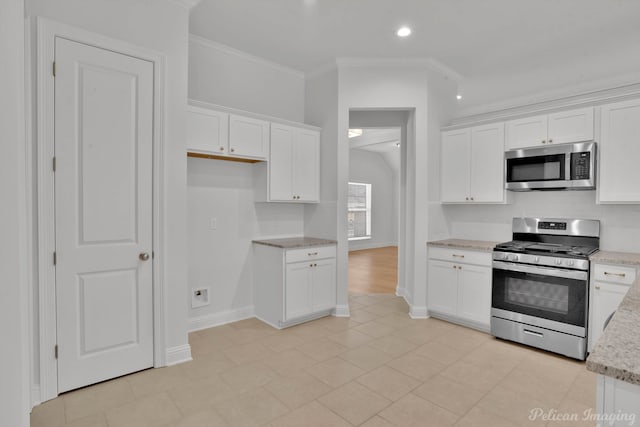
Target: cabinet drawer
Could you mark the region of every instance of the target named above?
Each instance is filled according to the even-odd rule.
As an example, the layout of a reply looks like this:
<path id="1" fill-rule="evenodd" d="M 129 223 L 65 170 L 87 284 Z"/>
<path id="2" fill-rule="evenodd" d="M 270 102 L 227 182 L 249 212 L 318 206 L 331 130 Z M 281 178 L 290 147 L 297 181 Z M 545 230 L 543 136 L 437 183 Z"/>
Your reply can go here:
<path id="1" fill-rule="evenodd" d="M 313 247 L 309 247 L 298 249 L 292 249 L 286 251 L 285 260 L 286 263 L 298 262 L 317 259 L 328 258 L 336 258 L 336 245 L 331 246 Z"/>
<path id="2" fill-rule="evenodd" d="M 491 252 L 485 252 L 462 250 L 452 249 L 437 247 L 429 247 L 429 258 L 467 264 L 473 264 L 487 266 L 491 266 Z"/>
<path id="3" fill-rule="evenodd" d="M 636 280 L 636 269 L 632 267 L 614 266 L 608 265 L 594 264 L 594 277 L 596 281 L 600 281 L 630 285 Z"/>

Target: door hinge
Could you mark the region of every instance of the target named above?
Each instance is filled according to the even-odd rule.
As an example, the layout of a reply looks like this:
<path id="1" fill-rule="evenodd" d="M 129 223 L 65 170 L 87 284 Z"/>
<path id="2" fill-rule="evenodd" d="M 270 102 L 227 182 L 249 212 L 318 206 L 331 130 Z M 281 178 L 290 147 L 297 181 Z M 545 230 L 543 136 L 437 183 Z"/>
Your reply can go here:
<path id="1" fill-rule="evenodd" d="M 58 359 L 58 345 L 56 344 L 54 348 L 54 355 L 55 359 Z"/>
<path id="2" fill-rule="evenodd" d="M 56 157 L 54 156 L 52 160 L 52 168 L 55 173 L 56 170 Z"/>
<path id="3" fill-rule="evenodd" d="M 56 265 L 57 263 L 57 254 L 54 250 L 53 255 L 53 265 Z"/>
<path id="4" fill-rule="evenodd" d="M 55 78 L 56 74 L 56 65 L 55 60 L 52 65 L 52 74 Z"/>

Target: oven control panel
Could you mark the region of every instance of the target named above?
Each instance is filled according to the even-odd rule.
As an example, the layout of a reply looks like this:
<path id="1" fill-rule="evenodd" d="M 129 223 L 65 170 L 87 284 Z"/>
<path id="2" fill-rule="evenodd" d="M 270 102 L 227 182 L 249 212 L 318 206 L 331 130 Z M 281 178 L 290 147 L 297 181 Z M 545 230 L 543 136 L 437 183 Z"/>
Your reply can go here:
<path id="1" fill-rule="evenodd" d="M 544 256 L 521 253 L 502 252 L 494 251 L 493 254 L 493 260 L 525 264 L 539 265 L 544 266 L 555 267 L 578 270 L 589 271 L 589 259 L 580 259 L 551 256 Z"/>
<path id="2" fill-rule="evenodd" d="M 542 221 L 538 223 L 538 229 L 543 230 L 561 230 L 563 231 L 567 229 L 567 223 L 565 222 L 548 222 Z"/>

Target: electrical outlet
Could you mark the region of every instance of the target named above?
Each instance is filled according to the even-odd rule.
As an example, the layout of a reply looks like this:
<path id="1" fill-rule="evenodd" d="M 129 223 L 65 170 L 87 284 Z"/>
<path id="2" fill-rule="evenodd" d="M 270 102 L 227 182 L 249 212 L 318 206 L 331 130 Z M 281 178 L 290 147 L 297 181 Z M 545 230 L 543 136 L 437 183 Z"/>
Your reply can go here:
<path id="1" fill-rule="evenodd" d="M 217 228 L 217 218 L 210 218 L 209 221 L 209 229 L 212 230 L 216 230 Z"/>
<path id="2" fill-rule="evenodd" d="M 210 287 L 203 287 L 201 288 L 193 288 L 191 295 L 191 308 L 196 308 L 206 306 L 210 304 L 209 298 L 210 292 Z"/>

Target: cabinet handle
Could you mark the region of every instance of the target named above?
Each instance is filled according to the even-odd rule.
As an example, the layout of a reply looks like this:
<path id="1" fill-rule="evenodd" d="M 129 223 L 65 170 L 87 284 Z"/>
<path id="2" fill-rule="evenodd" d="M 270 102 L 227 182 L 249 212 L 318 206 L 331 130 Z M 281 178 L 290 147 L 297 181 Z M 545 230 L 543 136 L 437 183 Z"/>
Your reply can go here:
<path id="1" fill-rule="evenodd" d="M 596 290 L 600 290 L 600 286 L 598 285 L 596 285 L 595 288 Z"/>
<path id="2" fill-rule="evenodd" d="M 463 258 L 466 256 L 462 255 L 452 254 L 453 257 Z"/>
<path id="3" fill-rule="evenodd" d="M 474 197 L 471 197 L 470 200 L 473 201 L 474 201 Z"/>
<path id="4" fill-rule="evenodd" d="M 235 152 L 235 149 L 233 148 L 230 149 L 231 152 Z"/>
<path id="5" fill-rule="evenodd" d="M 606 272 L 605 270 L 604 275 L 609 276 L 615 276 L 623 278 L 627 276 L 626 275 L 625 273 L 616 273 Z"/>
<path id="6" fill-rule="evenodd" d="M 313 267 L 313 264 L 310 264 L 310 267 Z"/>
<path id="7" fill-rule="evenodd" d="M 542 140 L 541 143 L 544 144 L 546 143 L 546 140 Z"/>
<path id="8" fill-rule="evenodd" d="M 468 201 L 469 199 L 469 197 L 467 197 L 464 199 Z"/>
<path id="9" fill-rule="evenodd" d="M 314 263 L 314 267 L 317 267 L 317 263 Z"/>
<path id="10" fill-rule="evenodd" d="M 220 147 L 220 151 L 224 151 L 224 147 Z"/>
<path id="11" fill-rule="evenodd" d="M 313 253 L 308 253 L 308 256 L 314 256 L 318 255 L 318 252 L 311 252 Z"/>
<path id="12" fill-rule="evenodd" d="M 554 140 L 550 139 L 549 138 L 548 143 L 553 143 L 553 141 Z"/>

